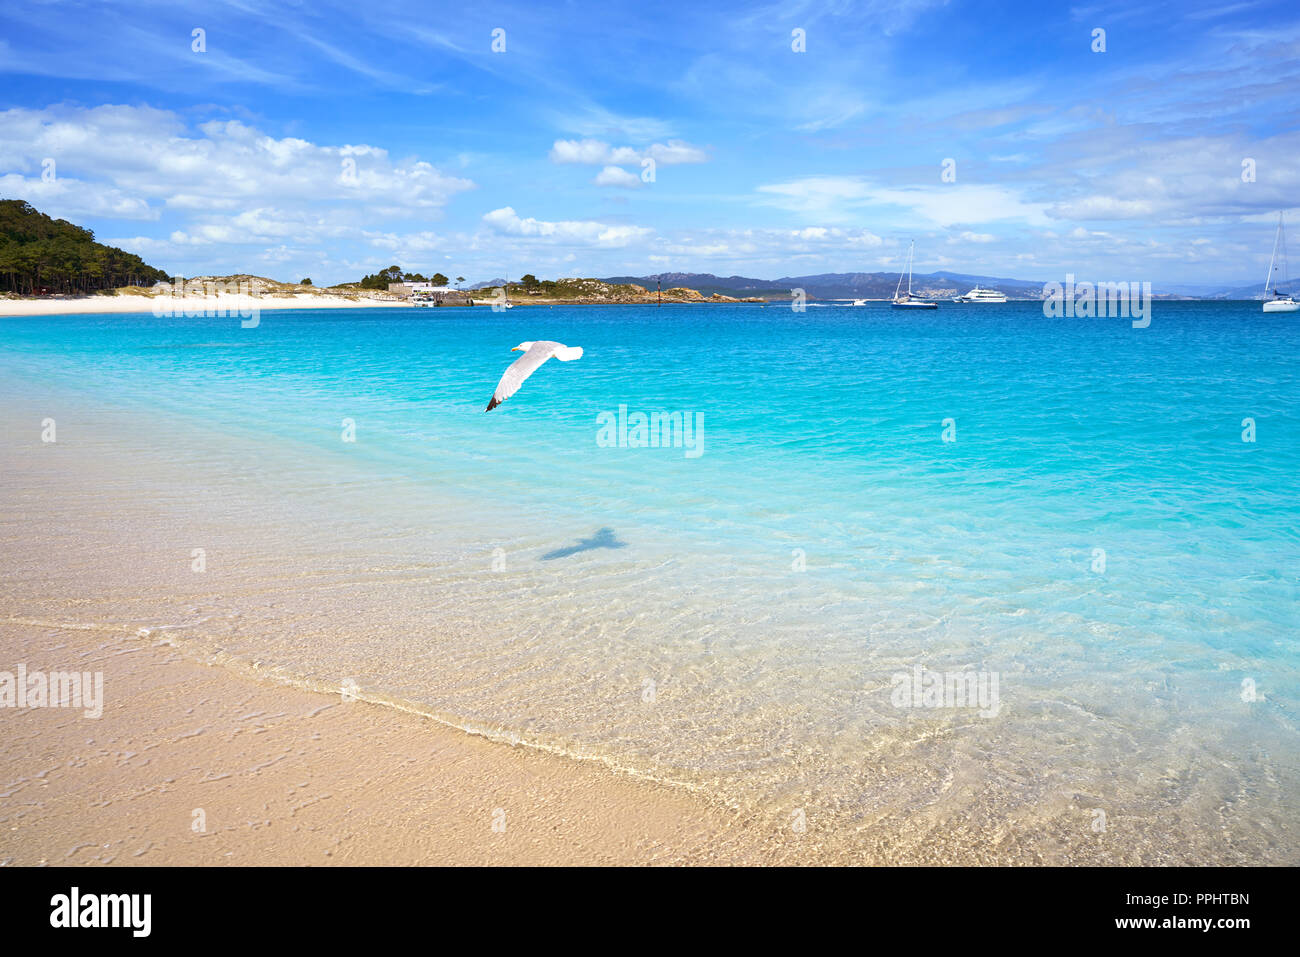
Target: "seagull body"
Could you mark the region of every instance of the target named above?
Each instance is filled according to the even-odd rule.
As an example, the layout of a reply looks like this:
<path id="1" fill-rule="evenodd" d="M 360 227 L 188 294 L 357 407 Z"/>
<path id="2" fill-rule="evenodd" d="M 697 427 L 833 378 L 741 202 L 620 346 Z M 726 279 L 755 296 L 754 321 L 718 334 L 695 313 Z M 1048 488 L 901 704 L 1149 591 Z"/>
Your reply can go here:
<path id="1" fill-rule="evenodd" d="M 525 354 L 511 364 L 503 375 L 485 411 L 490 411 L 514 394 L 528 377 L 546 361 L 553 356 L 561 361 L 572 361 L 580 358 L 583 354 L 582 347 L 568 347 L 561 343 L 550 341 L 522 342 L 510 351 L 519 351 Z"/>

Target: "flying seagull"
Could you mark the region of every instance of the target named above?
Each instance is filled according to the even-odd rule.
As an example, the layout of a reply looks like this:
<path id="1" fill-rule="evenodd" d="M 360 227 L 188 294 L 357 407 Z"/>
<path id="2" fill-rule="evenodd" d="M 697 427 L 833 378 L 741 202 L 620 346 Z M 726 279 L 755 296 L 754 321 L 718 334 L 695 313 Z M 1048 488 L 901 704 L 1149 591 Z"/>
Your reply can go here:
<path id="1" fill-rule="evenodd" d="M 516 392 L 525 380 L 546 361 L 553 356 L 562 361 L 571 361 L 579 359 L 583 354 L 582 347 L 568 347 L 555 341 L 526 341 L 510 350 L 524 352 L 522 356 L 509 366 L 497 386 L 492 398 L 484 411 L 490 411 L 502 403 Z"/>

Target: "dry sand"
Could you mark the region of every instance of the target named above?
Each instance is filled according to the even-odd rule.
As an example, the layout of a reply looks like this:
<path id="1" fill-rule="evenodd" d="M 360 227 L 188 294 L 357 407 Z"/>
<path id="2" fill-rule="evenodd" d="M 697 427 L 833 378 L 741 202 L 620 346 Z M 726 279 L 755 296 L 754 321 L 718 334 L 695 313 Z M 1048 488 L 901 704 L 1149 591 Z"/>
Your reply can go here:
<path id="1" fill-rule="evenodd" d="M 75 314 L 147 313 L 154 311 L 156 297 L 142 295 L 106 295 L 76 298 L 0 299 L 0 316 L 33 316 Z M 408 307 L 410 302 L 360 297 L 354 299 L 332 295 L 298 294 L 294 295 L 266 295 L 253 298 L 236 296 L 186 297 L 185 305 L 238 314 L 239 309 L 248 309 L 250 304 L 261 310 L 339 308 Z"/>

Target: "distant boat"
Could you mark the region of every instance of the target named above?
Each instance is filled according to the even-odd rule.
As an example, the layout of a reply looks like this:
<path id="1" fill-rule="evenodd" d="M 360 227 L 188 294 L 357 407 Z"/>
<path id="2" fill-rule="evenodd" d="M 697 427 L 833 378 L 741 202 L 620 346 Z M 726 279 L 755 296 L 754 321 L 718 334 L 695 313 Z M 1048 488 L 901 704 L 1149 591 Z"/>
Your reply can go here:
<path id="1" fill-rule="evenodd" d="M 1300 311 L 1300 304 L 1293 299 L 1291 295 L 1281 292 L 1273 282 L 1274 270 L 1278 260 L 1279 247 L 1281 251 L 1281 265 L 1283 282 L 1289 285 L 1289 279 L 1287 272 L 1283 218 L 1283 214 L 1280 210 L 1274 248 L 1264 292 L 1263 313 Z M 1273 292 L 1274 298 L 1270 300 L 1268 296 L 1270 283 L 1274 285 Z"/>
<path id="2" fill-rule="evenodd" d="M 1008 301 L 1006 295 L 994 289 L 984 288 L 976 285 L 973 289 L 963 296 L 953 298 L 951 302 L 958 303 L 1004 303 Z"/>
<path id="3" fill-rule="evenodd" d="M 892 308 L 925 309 L 937 309 L 937 303 L 932 301 L 914 298 L 911 292 L 912 266 L 914 247 L 914 240 L 909 247 L 909 256 L 906 270 L 907 280 L 907 292 L 900 294 L 903 276 L 900 272 L 900 277 L 893 300 L 891 304 Z"/>
<path id="4" fill-rule="evenodd" d="M 503 309 L 510 309 L 514 306 L 510 303 L 508 291 L 509 282 L 507 277 L 503 285 L 504 298 Z"/>
<path id="5" fill-rule="evenodd" d="M 852 303 L 853 306 L 867 306 L 867 299 L 855 299 Z"/>

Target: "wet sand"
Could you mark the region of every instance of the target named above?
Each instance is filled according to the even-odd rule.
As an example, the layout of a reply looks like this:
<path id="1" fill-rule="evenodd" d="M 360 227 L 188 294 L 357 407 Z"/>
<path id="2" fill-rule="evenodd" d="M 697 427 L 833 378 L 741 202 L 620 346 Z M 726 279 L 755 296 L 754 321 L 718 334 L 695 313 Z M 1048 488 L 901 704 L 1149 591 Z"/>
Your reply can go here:
<path id="1" fill-rule="evenodd" d="M 786 786 L 779 800 L 742 803 L 744 792 L 714 781 L 697 791 L 614 770 L 572 738 L 550 736 L 563 754 L 486 738 L 497 713 L 472 707 L 476 695 L 499 694 L 511 658 L 487 643 L 503 589 L 471 574 L 465 587 L 440 587 L 439 563 L 462 558 L 423 533 L 422 525 L 447 524 L 473 565 L 486 571 L 491 543 L 504 540 L 480 515 L 411 509 L 409 522 L 376 524 L 367 502 L 399 502 L 418 486 L 370 478 L 370 466 L 250 429 L 231 434 L 154 408 L 125 407 L 59 385 L 34 382 L 0 402 L 0 670 L 101 671 L 106 705 L 97 720 L 70 710 L 0 708 L 0 864 L 562 863 L 1253 864 L 1294 861 L 1286 780 L 1134 757 L 1142 792 L 1120 780 L 1122 766 L 1085 776 L 1078 761 L 1042 759 L 1054 737 L 1075 741 L 1075 726 L 1040 708 L 1030 730 L 942 721 L 879 727 L 870 738 L 850 739 L 830 771 L 852 773 L 863 784 L 837 805 L 810 794 L 828 771 L 795 745 L 780 753 L 758 740 L 747 753 L 776 764 Z M 461 728 L 390 706 L 341 699 L 338 682 L 349 675 L 399 701 L 441 703 L 444 696 L 405 692 L 401 683 L 420 673 L 449 675 L 448 692 L 469 703 L 445 709 Z M 641 706 L 640 671 L 605 679 L 610 659 L 596 646 L 589 670 L 614 688 L 615 706 Z M 721 748 L 738 724 L 728 713 L 713 713 L 691 728 L 706 747 Z M 505 726 L 547 742 L 532 719 L 546 710 L 523 690 Z M 528 641 L 549 642 L 560 634 L 563 618 L 528 632 Z M 456 638 L 412 654 L 414 636 Z M 210 551 L 203 575 L 190 566 L 195 544 Z M 45 417 L 58 418 L 58 442 L 42 441 Z M 792 827 L 791 808 L 808 811 L 804 833 Z M 1226 774 L 1221 785 L 1198 787 L 1206 773 Z M 986 727 L 990 734 L 963 751 L 962 742 Z M 1106 831 L 1093 831 L 1098 808 L 1106 810 Z"/>
<path id="2" fill-rule="evenodd" d="M 103 671 L 106 707 L 98 720 L 70 708 L 7 708 L 0 712 L 6 742 L 0 754 L 0 863 L 18 865 L 567 864 L 765 863 L 789 859 L 798 848 L 773 841 L 733 813 L 706 805 L 681 790 L 623 777 L 597 766 L 497 743 L 376 705 L 254 680 L 185 659 L 177 650 L 143 638 L 101 631 L 9 624 L 0 624 L 0 661 L 28 663 L 29 669 Z"/>
<path id="3" fill-rule="evenodd" d="M 172 447 L 161 435 L 134 445 L 112 428 L 115 412 L 86 420 L 68 412 L 59 443 L 43 446 L 13 422 L 39 421 L 37 406 L 20 413 L 10 398 L 0 457 L 0 672 L 103 672 L 103 712 L 97 719 L 70 708 L 0 706 L 0 864 L 210 865 L 215 864 L 589 864 L 754 863 L 787 860 L 803 836 L 783 835 L 679 787 L 634 778 L 599 764 L 487 739 L 414 713 L 289 684 L 246 663 L 213 664 L 166 628 L 141 629 L 140 623 L 173 620 L 185 591 L 156 559 L 168 551 L 158 540 L 177 519 L 159 515 L 158 488 L 140 480 L 145 474 L 160 482 L 161 459 L 146 465 L 140 449 Z M 249 500 L 229 491 L 217 499 L 234 502 L 245 528 L 257 525 Z M 266 581 L 267 567 L 247 570 L 248 582 Z"/>

